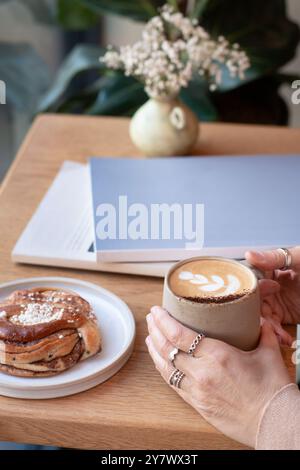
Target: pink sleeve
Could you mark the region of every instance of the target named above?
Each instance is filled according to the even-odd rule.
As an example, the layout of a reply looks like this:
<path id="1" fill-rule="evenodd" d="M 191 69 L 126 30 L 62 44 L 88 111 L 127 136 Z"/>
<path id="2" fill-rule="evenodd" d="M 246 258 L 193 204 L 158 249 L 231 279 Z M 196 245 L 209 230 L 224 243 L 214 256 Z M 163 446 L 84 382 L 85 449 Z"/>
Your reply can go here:
<path id="1" fill-rule="evenodd" d="M 288 384 L 277 392 L 268 403 L 265 408 L 260 422 L 256 439 L 256 444 L 255 448 L 258 450 L 300 450 L 300 393 L 296 384 Z"/>

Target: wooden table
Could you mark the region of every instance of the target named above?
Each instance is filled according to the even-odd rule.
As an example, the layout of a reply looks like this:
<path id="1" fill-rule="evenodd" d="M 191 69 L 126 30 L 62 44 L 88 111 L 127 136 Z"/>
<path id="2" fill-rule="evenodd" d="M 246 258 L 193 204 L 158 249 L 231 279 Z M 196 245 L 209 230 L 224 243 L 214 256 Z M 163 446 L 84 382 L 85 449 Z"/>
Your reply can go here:
<path id="1" fill-rule="evenodd" d="M 7 281 L 22 277 L 46 275 L 71 276 L 96 283 L 112 291 L 125 300 L 135 315 L 137 327 L 137 335 L 134 353 L 124 368 L 109 381 L 91 390 L 78 395 L 54 400 L 28 401 L 0 397 L 0 440 L 94 449 L 150 449 L 236 449 L 244 447 L 229 439 L 209 425 L 192 409 L 181 400 L 163 381 L 155 369 L 146 351 L 144 340 L 146 333 L 145 316 L 153 304 L 160 304 L 162 293 L 162 280 L 150 278 L 20 265 L 13 264 L 10 257 L 13 246 L 53 179 L 63 161 L 68 159 L 84 163 L 89 155 L 139 156 L 128 136 L 128 119 L 77 117 L 48 115 L 37 118 L 0 189 L 0 282 Z M 300 153 L 300 131 L 281 128 L 211 124 L 203 124 L 201 137 L 195 154 L 213 154 Z M 292 376 L 294 372 L 290 359 L 290 350 L 284 352 Z"/>

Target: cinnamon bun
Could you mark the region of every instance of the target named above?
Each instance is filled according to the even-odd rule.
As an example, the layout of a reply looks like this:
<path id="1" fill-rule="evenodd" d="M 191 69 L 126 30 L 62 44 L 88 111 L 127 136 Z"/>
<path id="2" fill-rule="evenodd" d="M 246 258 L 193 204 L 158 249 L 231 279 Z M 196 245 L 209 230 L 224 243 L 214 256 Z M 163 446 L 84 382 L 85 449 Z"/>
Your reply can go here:
<path id="1" fill-rule="evenodd" d="M 101 348 L 101 337 L 96 318 L 89 303 L 74 292 L 50 288 L 35 288 L 28 290 L 19 290 L 14 292 L 0 304 L 0 371 L 16 376 L 27 377 L 44 377 L 58 374 L 76 365 L 79 361 L 84 360 L 100 352 Z"/>

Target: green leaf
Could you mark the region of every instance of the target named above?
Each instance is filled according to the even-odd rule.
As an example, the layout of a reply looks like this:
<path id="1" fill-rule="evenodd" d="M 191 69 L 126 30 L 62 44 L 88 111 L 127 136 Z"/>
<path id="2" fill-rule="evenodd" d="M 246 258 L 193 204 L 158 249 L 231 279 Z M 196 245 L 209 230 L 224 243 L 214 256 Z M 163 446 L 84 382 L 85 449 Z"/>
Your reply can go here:
<path id="1" fill-rule="evenodd" d="M 0 42 L 0 78 L 6 83 L 6 88 L 7 102 L 18 109 L 33 113 L 39 98 L 46 90 L 49 84 L 49 71 L 46 65 L 31 46 L 24 44 L 15 44 Z"/>
<path id="2" fill-rule="evenodd" d="M 65 99 L 58 107 L 56 113 L 80 114 L 86 114 L 88 109 L 92 106 L 98 94 L 90 93 L 84 91 L 84 92 L 77 93 Z"/>
<path id="3" fill-rule="evenodd" d="M 101 88 L 95 102 L 87 111 L 88 114 L 97 115 L 129 116 L 133 114 L 142 104 L 146 102 L 148 98 L 145 92 L 142 84 L 135 79 L 130 77 L 126 77 L 121 74 L 117 74 L 114 76 L 105 77 L 101 83 Z"/>
<path id="4" fill-rule="evenodd" d="M 199 18 L 201 17 L 203 12 L 207 6 L 207 5 L 210 0 L 195 0 L 195 4 L 191 15 L 192 18 Z"/>
<path id="5" fill-rule="evenodd" d="M 213 36 L 223 35 L 232 42 L 238 42 L 246 51 L 250 58 L 252 66 L 247 75 L 247 82 L 273 72 L 288 62 L 294 57 L 300 38 L 299 27 L 287 18 L 285 0 L 252 0 L 244 3 L 239 0 L 209 0 L 202 12 L 201 23 Z M 220 88 L 223 90 L 231 89 L 244 83 L 237 79 L 232 81 L 227 77 Z"/>
<path id="6" fill-rule="evenodd" d="M 38 107 L 38 112 L 43 112 L 51 110 L 55 111 L 64 95 L 67 91 L 70 84 L 74 78 L 81 74 L 91 70 L 99 70 L 103 67 L 99 61 L 99 57 L 102 56 L 104 51 L 100 47 L 89 45 L 78 45 L 65 60 L 61 67 L 57 76 L 53 84 L 46 94 L 41 100 Z"/>
<path id="7" fill-rule="evenodd" d="M 227 122 L 241 122 L 251 124 L 258 124 L 287 125 L 288 119 L 288 110 L 287 106 L 279 94 L 278 90 L 280 83 L 272 76 L 267 76 L 234 89 L 225 93 L 212 93 L 211 98 L 219 112 L 219 120 Z"/>
<path id="8" fill-rule="evenodd" d="M 139 21 L 147 21 L 153 16 L 157 15 L 157 8 L 161 6 L 166 3 L 165 0 L 157 0 L 153 1 L 147 0 L 79 0 L 82 4 L 90 8 L 94 11 L 103 14 L 113 14 L 125 16 L 133 19 Z"/>
<path id="9" fill-rule="evenodd" d="M 192 109 L 199 119 L 203 121 L 218 121 L 218 113 L 210 97 L 210 94 L 207 88 L 207 84 L 203 81 L 197 79 L 190 83 L 187 88 L 182 89 L 180 96 L 184 103 Z"/>
<path id="10" fill-rule="evenodd" d="M 95 12 L 85 5 L 79 0 L 57 0 L 57 20 L 64 28 L 72 30 L 82 30 L 90 28 L 96 25 L 99 21 L 99 14 Z"/>

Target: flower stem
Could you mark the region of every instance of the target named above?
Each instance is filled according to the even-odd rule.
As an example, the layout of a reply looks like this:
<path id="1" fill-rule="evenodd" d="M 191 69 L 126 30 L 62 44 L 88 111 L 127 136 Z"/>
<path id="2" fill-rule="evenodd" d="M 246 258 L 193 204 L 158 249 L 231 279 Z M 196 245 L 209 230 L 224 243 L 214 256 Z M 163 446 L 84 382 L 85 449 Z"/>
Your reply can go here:
<path id="1" fill-rule="evenodd" d="M 193 17 L 194 9 L 195 11 L 196 0 L 188 0 L 186 10 L 186 15 L 190 17 Z"/>

